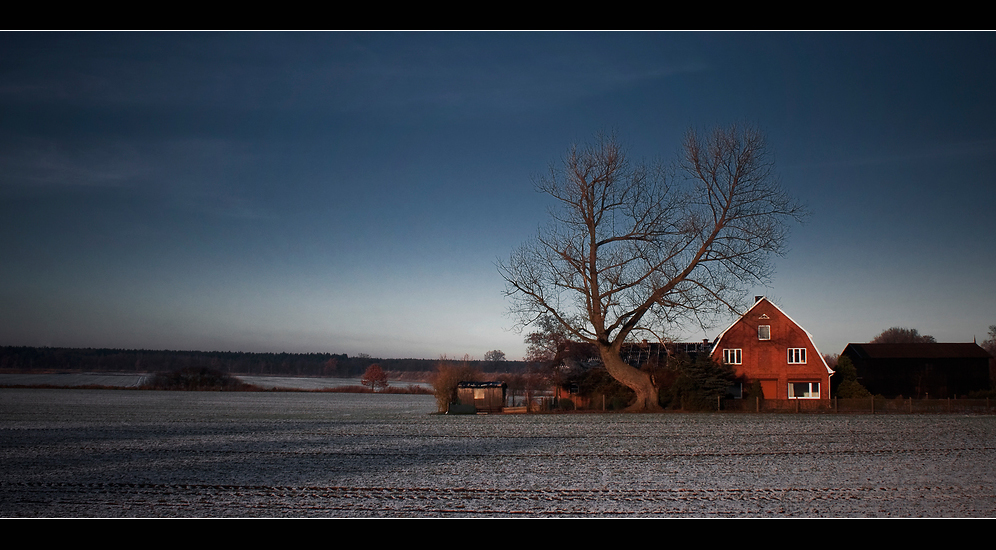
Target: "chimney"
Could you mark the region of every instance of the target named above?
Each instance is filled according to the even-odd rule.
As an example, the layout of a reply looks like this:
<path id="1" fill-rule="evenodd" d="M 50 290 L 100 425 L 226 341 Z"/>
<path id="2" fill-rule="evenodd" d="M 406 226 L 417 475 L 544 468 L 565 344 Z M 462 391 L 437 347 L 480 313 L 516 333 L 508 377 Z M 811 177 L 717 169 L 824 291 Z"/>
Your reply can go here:
<path id="1" fill-rule="evenodd" d="M 755 303 L 759 301 L 763 298 L 765 297 L 761 296 L 755 296 L 754 299 L 755 299 Z"/>

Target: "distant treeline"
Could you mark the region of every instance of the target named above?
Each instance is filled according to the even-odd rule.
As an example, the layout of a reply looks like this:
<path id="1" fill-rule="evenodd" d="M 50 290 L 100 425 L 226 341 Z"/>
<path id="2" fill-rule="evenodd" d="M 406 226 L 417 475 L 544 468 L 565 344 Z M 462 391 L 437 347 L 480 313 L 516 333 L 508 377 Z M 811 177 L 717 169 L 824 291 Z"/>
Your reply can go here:
<path id="1" fill-rule="evenodd" d="M 0 372 L 40 371 L 149 372 L 164 372 L 187 368 L 207 368 L 231 374 L 346 377 L 360 377 L 372 363 L 377 363 L 386 371 L 419 372 L 434 370 L 439 363 L 440 359 L 381 359 L 364 356 L 350 357 L 345 354 L 317 353 L 302 354 L 288 353 L 209 352 L 195 351 L 137 350 L 75 348 L 24 347 L 0 347 Z M 497 362 L 469 361 L 472 366 L 484 372 L 526 372 L 527 363 L 519 361 L 503 361 Z"/>

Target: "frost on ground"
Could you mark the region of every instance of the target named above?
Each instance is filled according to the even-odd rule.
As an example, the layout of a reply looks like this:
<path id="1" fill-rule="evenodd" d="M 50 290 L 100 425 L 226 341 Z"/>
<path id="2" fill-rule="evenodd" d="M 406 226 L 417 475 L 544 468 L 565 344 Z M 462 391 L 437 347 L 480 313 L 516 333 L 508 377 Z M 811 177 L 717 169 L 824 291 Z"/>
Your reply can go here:
<path id="1" fill-rule="evenodd" d="M 5 387 L 16 386 L 76 387 L 93 386 L 129 388 L 136 388 L 148 382 L 155 373 L 142 373 L 138 374 L 124 373 L 86 372 L 88 373 L 56 373 L 0 374 L 0 385 Z M 362 386 L 360 378 L 317 377 L 265 376 L 240 375 L 235 377 L 246 383 L 265 389 L 323 390 L 344 386 Z M 423 382 L 410 382 L 392 381 L 390 386 L 405 387 L 411 385 L 431 388 L 431 384 Z"/>
<path id="2" fill-rule="evenodd" d="M 247 393 L 0 389 L 0 517 L 925 517 L 996 517 L 996 417 L 941 415 L 616 414 L 435 416 L 433 396 L 317 393 Z"/>

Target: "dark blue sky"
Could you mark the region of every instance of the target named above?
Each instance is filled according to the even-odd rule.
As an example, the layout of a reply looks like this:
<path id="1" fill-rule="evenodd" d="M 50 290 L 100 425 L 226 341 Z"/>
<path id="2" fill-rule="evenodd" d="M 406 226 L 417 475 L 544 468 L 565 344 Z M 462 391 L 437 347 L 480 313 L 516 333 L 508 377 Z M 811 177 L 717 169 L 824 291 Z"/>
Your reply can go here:
<path id="1" fill-rule="evenodd" d="M 996 35 L 988 33 L 2 33 L 0 46 L 0 345 L 355 353 L 386 357 L 482 356 L 489 349 L 503 349 L 511 359 L 524 355 L 523 335 L 513 332 L 496 265 L 546 221 L 547 201 L 533 190 L 532 180 L 574 142 L 614 129 L 634 157 L 673 157 L 686 130 L 747 121 L 766 131 L 783 185 L 810 207 L 810 220 L 794 230 L 770 288 L 759 288 L 813 335 L 822 353 L 838 353 L 850 341 L 866 341 L 890 326 L 908 326 L 944 341 L 981 341 L 996 318 L 996 219 L 993 200 L 996 189 Z M 678 335 L 712 339 L 726 326 Z"/>

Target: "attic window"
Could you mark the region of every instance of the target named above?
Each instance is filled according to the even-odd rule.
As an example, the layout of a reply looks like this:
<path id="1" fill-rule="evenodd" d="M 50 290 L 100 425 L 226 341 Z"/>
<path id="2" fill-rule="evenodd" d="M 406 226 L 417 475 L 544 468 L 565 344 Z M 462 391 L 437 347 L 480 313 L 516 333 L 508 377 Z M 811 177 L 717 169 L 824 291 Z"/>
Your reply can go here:
<path id="1" fill-rule="evenodd" d="M 730 364 L 742 364 L 742 349 L 724 349 L 724 363 L 729 365 Z"/>
<path id="2" fill-rule="evenodd" d="M 770 325 L 758 325 L 758 340 L 770 340 Z"/>
<path id="3" fill-rule="evenodd" d="M 806 348 L 788 348 L 788 364 L 806 364 Z"/>
<path id="4" fill-rule="evenodd" d="M 759 316 L 759 319 L 770 319 L 770 317 L 766 314 L 761 314 L 763 315 Z"/>

